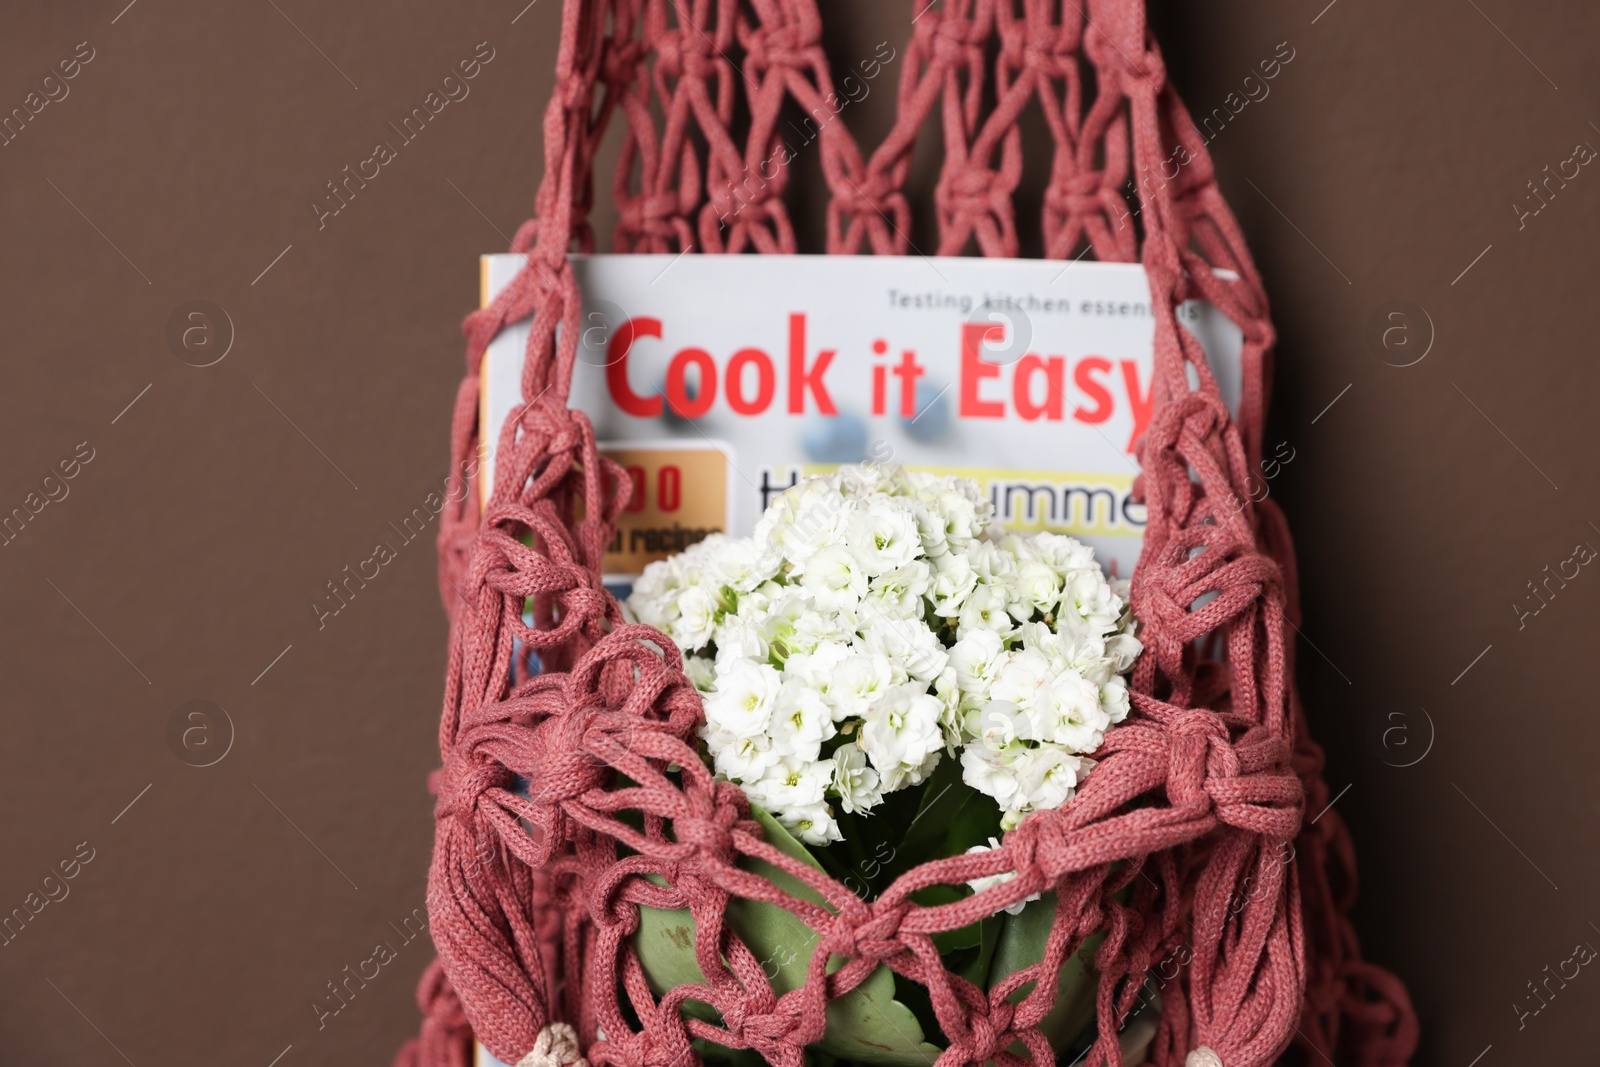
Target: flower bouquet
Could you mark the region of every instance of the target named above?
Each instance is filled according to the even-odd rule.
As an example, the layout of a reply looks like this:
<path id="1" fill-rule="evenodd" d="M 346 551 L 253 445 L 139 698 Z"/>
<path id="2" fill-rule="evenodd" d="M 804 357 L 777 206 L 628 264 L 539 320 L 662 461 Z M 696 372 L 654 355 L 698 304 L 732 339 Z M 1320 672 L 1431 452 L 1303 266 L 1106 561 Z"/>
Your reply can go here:
<path id="1" fill-rule="evenodd" d="M 704 700 L 698 754 L 720 780 L 738 784 L 768 844 L 870 901 L 929 861 L 986 852 L 1033 811 L 1061 807 L 1094 767 L 1093 753 L 1130 708 L 1125 676 L 1141 650 L 1123 583 L 1107 580 L 1088 546 L 1052 533 L 1017 534 L 989 524 L 993 509 L 974 482 L 887 466 L 850 466 L 801 482 L 778 497 L 746 540 L 715 535 L 645 570 L 624 607 L 628 616 L 669 636 L 684 653 L 684 671 Z M 928 1064 L 944 1045 L 930 991 L 879 964 L 866 980 L 827 1005 L 825 1030 L 812 1053 L 872 1064 Z M 1052 893 L 1033 893 L 931 937 L 943 969 L 988 993 L 1042 957 L 1056 908 Z M 802 988 L 813 974 L 821 935 L 790 908 L 758 895 L 728 901 L 725 924 L 751 952 L 777 996 Z M 716 1022 L 719 1014 L 694 991 L 710 989 L 696 958 L 697 931 L 690 910 L 642 907 L 633 943 L 643 977 L 656 996 L 679 997 L 685 1015 Z M 1089 960 L 1097 936 L 1062 966 L 1056 1003 L 1039 1027 L 1057 1053 L 1071 1045 L 1091 1018 L 1095 979 Z M 908 899 L 931 908 L 1002 888 L 1014 871 L 913 887 Z M 751 855 L 740 864 L 791 896 L 837 911 L 809 881 Z M 734 1053 L 705 1037 L 695 1044 L 704 1056 Z M 1034 984 L 1013 991 L 1018 1002 Z"/>

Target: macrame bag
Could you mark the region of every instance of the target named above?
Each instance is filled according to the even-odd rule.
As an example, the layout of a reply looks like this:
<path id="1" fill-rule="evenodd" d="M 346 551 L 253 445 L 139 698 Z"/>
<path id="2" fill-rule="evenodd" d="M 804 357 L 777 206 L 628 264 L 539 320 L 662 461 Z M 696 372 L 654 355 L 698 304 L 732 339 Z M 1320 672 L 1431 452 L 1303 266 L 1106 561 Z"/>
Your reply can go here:
<path id="1" fill-rule="evenodd" d="M 1041 219 L 1045 256 L 1143 263 L 1154 317 L 1154 410 L 1138 453 L 1148 524 L 1130 595 L 1146 649 L 1133 669 L 1131 715 L 1107 735 L 1094 772 L 1064 808 L 1035 812 L 1004 837 L 998 854 L 1027 891 L 1055 893 L 1056 913 L 1039 961 L 987 992 L 944 970 L 931 936 L 976 921 L 973 899 L 921 907 L 911 892 L 975 876 L 971 856 L 917 866 L 871 901 L 766 843 L 737 784 L 714 780 L 694 749 L 702 705 L 664 634 L 626 622 L 599 578 L 602 557 L 631 482 L 597 451 L 590 419 L 567 406 L 580 329 L 580 297 L 567 253 L 590 250 L 595 151 L 614 117 L 625 123 L 614 185 L 617 252 L 773 253 L 797 250 L 784 199 L 787 172 L 730 202 L 738 178 L 773 156 L 786 100 L 811 115 L 832 89 L 815 0 L 565 0 L 554 94 L 544 118 L 545 169 L 535 211 L 511 246 L 528 257 L 516 280 L 465 322 L 467 370 L 452 422 L 452 490 L 440 537 L 440 590 L 451 624 L 428 908 L 438 955 L 418 990 L 426 1022 L 396 1062 L 412 1067 L 463 1067 L 477 1042 L 506 1064 L 634 1067 L 698 1063 L 697 1037 L 795 1067 L 824 1032 L 826 1007 L 882 966 L 926 988 L 946 1044 L 938 1066 L 1053 1062 L 1039 1025 L 1051 1009 L 1061 966 L 1095 934 L 1097 1042 L 1086 1062 L 1121 1064 L 1117 1035 L 1155 968 L 1179 959 L 1165 986 L 1150 1060 L 1161 1067 L 1267 1064 L 1297 1041 L 1307 1062 L 1403 1065 L 1414 1050 L 1417 1029 L 1403 985 L 1362 959 L 1346 915 L 1355 893 L 1352 848 L 1337 811 L 1327 810 L 1320 749 L 1308 738 L 1292 681 L 1296 586 L 1292 546 L 1280 511 L 1247 489 L 1260 460 L 1273 334 L 1262 284 L 1214 178 L 1204 141 L 1168 81 L 1139 0 L 919 0 L 901 64 L 896 125 L 866 158 L 840 120 L 819 129 L 829 254 L 906 254 L 911 208 L 904 190 L 915 142 L 937 106 L 945 156 L 935 192 L 939 254 L 1017 255 L 1014 201 L 1025 150 L 1050 152 Z M 818 934 L 805 985 L 779 994 L 725 919 L 730 899 L 781 905 Z M 654 995 L 631 945 L 641 907 L 689 909 L 703 984 Z M 502 429 L 478 425 L 479 368 L 486 346 L 505 325 L 531 316 L 518 410 Z M 1237 419 L 1226 408 L 1199 344 L 1174 313 L 1188 299 L 1208 300 L 1241 328 L 1243 384 Z M 485 433 L 500 434 L 487 506 L 479 509 L 472 460 Z M 795 897 L 749 869 L 758 860 L 806 884 L 827 906 Z M 1035 105 L 1051 140 L 1025 146 L 1017 117 Z M 687 1017 L 678 1008 L 689 994 L 717 1008 L 719 1022 Z"/>

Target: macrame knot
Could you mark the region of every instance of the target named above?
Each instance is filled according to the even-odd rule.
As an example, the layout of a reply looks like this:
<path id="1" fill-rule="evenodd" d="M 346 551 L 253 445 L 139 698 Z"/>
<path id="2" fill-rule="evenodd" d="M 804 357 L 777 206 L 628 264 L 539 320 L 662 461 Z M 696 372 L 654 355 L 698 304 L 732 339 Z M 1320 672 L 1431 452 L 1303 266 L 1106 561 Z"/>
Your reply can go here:
<path id="1" fill-rule="evenodd" d="M 804 1026 L 803 1014 L 793 1009 L 794 997 L 779 999 L 775 1010 L 767 1011 L 757 1010 L 750 999 L 741 1000 L 733 1011 L 725 1012 L 724 1025 L 742 1043 L 766 1056 L 771 1061 L 781 1064 L 785 1059 L 798 1064 L 801 1045 L 821 1038 L 825 1024 Z"/>
<path id="2" fill-rule="evenodd" d="M 668 31 L 659 37 L 656 44 L 657 60 L 657 69 L 660 74 L 670 78 L 681 78 L 693 81 L 706 79 L 715 72 L 709 58 L 716 44 L 705 31 L 695 27 L 691 34 L 680 31 Z"/>
<path id="3" fill-rule="evenodd" d="M 1015 1006 L 1007 1001 L 992 1007 L 991 1012 L 972 1012 L 968 1019 L 969 1034 L 965 1041 L 952 1043 L 947 1055 L 954 1054 L 955 1062 L 976 1067 L 981 1067 L 998 1059 L 997 1054 L 1016 1040 L 1010 1026 L 1015 1012 Z"/>
<path id="4" fill-rule="evenodd" d="M 1175 599 L 1166 582 L 1143 580 L 1136 578 L 1136 589 L 1137 613 L 1146 626 L 1163 637 L 1167 634 L 1176 632 L 1185 626 L 1190 613 L 1186 604 Z M 1156 641 L 1154 647 L 1161 647 L 1162 641 Z"/>
<path id="5" fill-rule="evenodd" d="M 982 40 L 975 20 L 966 20 L 950 16 L 941 8 L 929 32 L 933 41 L 933 62 L 939 64 L 976 66 L 982 63 Z"/>
<path id="6" fill-rule="evenodd" d="M 735 823 L 748 818 L 748 800 L 739 784 L 725 779 L 714 779 L 711 788 L 712 802 L 720 817 L 722 812 L 732 812 L 731 817 Z M 696 704 L 699 712 L 700 695 L 690 688 L 689 696 Z M 698 730 L 698 716 L 694 727 Z"/>
<path id="7" fill-rule="evenodd" d="M 734 854 L 732 823 L 738 814 L 724 807 L 713 810 L 710 818 L 679 816 L 674 823 L 678 843 L 689 847 L 701 855 L 718 857 L 726 860 Z"/>
<path id="8" fill-rule="evenodd" d="M 1058 35 L 1042 36 L 1024 20 L 1013 20 L 999 26 L 1000 62 L 1014 71 L 1030 71 L 1041 77 L 1063 77 L 1077 65 L 1078 59 L 1075 50 Z"/>
<path id="9" fill-rule="evenodd" d="M 608 38 L 605 43 L 600 65 L 600 79 L 609 85 L 624 88 L 631 86 L 635 80 L 640 62 L 648 50 L 644 42 L 634 39 L 619 41 L 615 38 Z"/>
<path id="10" fill-rule="evenodd" d="M 730 223 L 758 223 L 769 220 L 782 212 L 781 193 L 785 178 L 784 170 L 779 169 L 771 181 L 758 173 L 770 164 L 762 163 L 754 175 L 748 166 L 736 177 L 712 184 L 707 196 L 711 207 L 719 220 L 725 220 Z"/>
<path id="11" fill-rule="evenodd" d="M 1202 709 L 1187 709 L 1178 713 L 1168 725 L 1169 741 L 1169 766 L 1167 792 L 1173 806 L 1181 808 L 1211 807 L 1211 798 L 1205 787 L 1211 748 L 1215 744 L 1225 748 L 1228 738 L 1226 727 L 1214 712 Z"/>
<path id="12" fill-rule="evenodd" d="M 957 171 L 940 182 L 935 191 L 935 197 L 938 207 L 959 217 L 969 218 L 991 214 L 998 214 L 1005 210 L 1015 178 L 1008 184 L 997 171 L 977 166 L 968 166 Z"/>
<path id="13" fill-rule="evenodd" d="M 897 203 L 904 200 L 903 196 L 894 186 L 888 174 L 875 169 L 859 182 L 842 175 L 839 184 L 830 184 L 830 192 L 843 209 L 853 216 L 895 218 Z"/>
<path id="14" fill-rule="evenodd" d="M 1178 404 L 1172 406 L 1180 409 L 1183 431 L 1203 440 L 1211 438 L 1228 423 L 1230 417 L 1224 401 L 1218 396 L 1208 393 L 1192 392 Z"/>
<path id="15" fill-rule="evenodd" d="M 1140 445 L 1146 450 L 1140 454 L 1150 463 L 1161 463 L 1164 458 L 1173 459 L 1187 466 L 1186 457 L 1163 457 L 1162 453 L 1168 453 L 1177 448 L 1186 433 L 1199 434 L 1203 440 L 1208 427 L 1213 424 L 1213 413 L 1192 393 L 1174 398 L 1161 406 L 1148 425 Z"/>
<path id="16" fill-rule="evenodd" d="M 676 1042 L 665 1040 L 653 1040 L 648 1029 L 628 1042 L 610 1042 L 620 1047 L 622 1054 L 611 1057 L 613 1064 L 636 1063 L 644 1067 L 680 1067 L 692 1061 L 693 1050 L 681 1021 L 674 1020 L 668 1024 L 671 1030 L 681 1036 Z"/>
<path id="17" fill-rule="evenodd" d="M 560 398 L 552 396 L 548 389 L 523 407 L 518 418 L 518 425 L 525 433 L 542 435 L 547 439 L 542 452 L 553 458 L 571 452 L 583 442 L 584 436 L 572 410 Z"/>
<path id="18" fill-rule="evenodd" d="M 791 991 L 778 1001 L 789 1010 L 787 1027 L 783 1034 L 784 1043 L 795 1052 L 796 1067 L 804 1063 L 805 1057 L 801 1051 L 804 1047 L 822 1040 L 826 1033 L 826 1017 L 824 1013 L 797 1010 L 795 1005 L 802 995 L 799 991 Z"/>
<path id="19" fill-rule="evenodd" d="M 587 1061 L 581 1055 L 576 1032 L 570 1025 L 560 1022 L 552 1022 L 543 1027 L 537 1035 L 533 1048 L 517 1063 L 516 1067 L 588 1067 Z"/>
<path id="20" fill-rule="evenodd" d="M 527 746 L 528 759 L 527 770 L 529 799 L 537 804 L 555 805 L 565 801 L 574 800 L 606 782 L 608 767 L 588 751 L 584 737 L 597 720 L 594 704 L 586 702 L 575 705 L 570 711 L 547 718 L 533 730 Z"/>
<path id="21" fill-rule="evenodd" d="M 673 232 L 671 225 L 663 225 L 663 221 L 679 218 L 683 212 L 681 197 L 675 192 L 669 191 L 631 197 L 617 204 L 619 225 L 626 226 L 629 232 L 648 232 L 669 235 Z"/>
<path id="22" fill-rule="evenodd" d="M 830 954 L 847 959 L 861 958 L 859 941 L 863 927 L 873 918 L 873 910 L 858 898 L 847 902 L 835 917 L 829 928 L 820 939 L 820 946 Z"/>
<path id="23" fill-rule="evenodd" d="M 548 220 L 536 220 L 542 224 L 532 244 L 528 249 L 525 266 L 519 276 L 526 276 L 530 290 L 527 306 L 517 309 L 517 318 L 523 317 L 550 301 L 561 307 L 576 287 L 567 256 L 567 243 L 557 236 L 552 235 L 553 224 Z"/>
<path id="24" fill-rule="evenodd" d="M 1221 821 L 1258 835 L 1270 842 L 1280 843 L 1292 840 L 1301 828 L 1305 801 L 1304 788 L 1298 776 L 1291 770 L 1288 746 L 1283 738 L 1272 735 L 1264 727 L 1256 726 L 1247 731 L 1234 745 L 1213 749 L 1206 788 Z"/>
<path id="25" fill-rule="evenodd" d="M 1119 72 L 1122 76 L 1124 90 L 1131 96 L 1137 93 L 1158 94 L 1166 82 L 1165 65 L 1159 52 L 1146 48 L 1142 42 L 1135 46 L 1120 45 L 1108 38 L 1095 21 L 1089 21 L 1085 27 L 1084 48 L 1097 68 Z"/>
<path id="26" fill-rule="evenodd" d="M 583 114 L 592 95 L 590 88 L 585 84 L 583 79 L 573 79 L 568 81 L 558 83 L 553 92 L 553 96 L 569 114 L 581 121 Z"/>
<path id="27" fill-rule="evenodd" d="M 820 941 L 820 947 L 827 951 L 830 956 L 836 956 L 846 959 L 855 959 L 860 957 L 857 930 L 858 919 L 847 918 L 844 913 L 836 917 Z"/>
<path id="28" fill-rule="evenodd" d="M 1052 183 L 1045 193 L 1045 203 L 1048 209 L 1072 217 L 1080 217 L 1098 212 L 1105 207 L 1104 173 L 1099 171 L 1089 171 L 1072 175 L 1063 182 Z"/>
<path id="29" fill-rule="evenodd" d="M 577 564 L 552 562 L 538 553 L 528 552 L 523 559 L 513 559 L 503 545 L 490 542 L 484 548 L 490 559 L 490 565 L 484 575 L 484 582 L 503 595 L 528 597 L 538 594 L 554 594 L 563 598 L 572 590 L 587 583 L 586 569 Z"/>
<path id="30" fill-rule="evenodd" d="M 1271 347 L 1275 344 L 1276 332 L 1269 319 L 1259 314 L 1243 315 L 1238 323 L 1245 343 L 1266 347 Z"/>
<path id="31" fill-rule="evenodd" d="M 435 810 L 436 819 L 453 817 L 463 822 L 469 821 L 475 813 L 480 798 L 492 788 L 509 789 L 515 782 L 515 774 L 507 767 L 479 752 L 470 737 L 462 739 L 443 761 Z"/>
<path id="32" fill-rule="evenodd" d="M 569 587 L 557 596 L 562 609 L 562 621 L 572 628 L 581 631 L 586 631 L 591 625 L 607 617 L 612 600 L 609 593 L 586 584 Z"/>
<path id="33" fill-rule="evenodd" d="M 788 68 L 804 71 L 812 65 L 813 57 L 810 51 L 816 43 L 815 27 L 810 33 L 800 24 L 792 23 L 776 27 L 762 27 L 750 30 L 741 35 L 747 52 L 746 67 L 758 72 Z"/>
<path id="34" fill-rule="evenodd" d="M 880 960 L 904 951 L 905 947 L 901 939 L 901 924 L 917 906 L 906 898 L 890 904 L 880 901 L 870 906 L 870 917 L 856 924 L 852 935 L 855 941 L 854 958 Z"/>
<path id="35" fill-rule="evenodd" d="M 1048 880 L 1038 861 L 1041 835 L 1058 829 L 1061 821 L 1058 809 L 1048 809 L 1025 818 L 1020 824 L 1005 835 L 1003 844 L 1013 869 L 1023 884 L 1032 884 L 1036 878 L 1041 884 Z"/>

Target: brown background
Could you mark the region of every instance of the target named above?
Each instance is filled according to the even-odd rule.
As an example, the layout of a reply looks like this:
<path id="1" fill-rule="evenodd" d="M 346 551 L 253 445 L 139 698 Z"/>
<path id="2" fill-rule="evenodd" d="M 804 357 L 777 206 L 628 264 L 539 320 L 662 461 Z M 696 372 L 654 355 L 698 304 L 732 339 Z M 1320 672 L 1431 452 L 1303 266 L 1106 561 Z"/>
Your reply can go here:
<path id="1" fill-rule="evenodd" d="M 82 4 L 7 5 L 0 34 L 0 107 L 9 110 L 84 39 L 96 57 L 0 156 L 1 511 L 16 506 L 79 441 L 95 450 L 69 490 L 0 551 L 5 620 L 0 669 L 6 691 L 0 912 L 16 907 L 83 840 L 96 858 L 0 955 L 0 1060 L 51 1064 L 256 1064 L 385 1063 L 416 1022 L 411 989 L 429 950 L 413 943 L 320 1032 L 311 1002 L 423 900 L 444 635 L 430 543 L 415 541 L 321 631 L 308 604 L 443 480 L 448 409 L 461 370 L 458 319 L 476 301 L 476 255 L 500 249 L 532 204 L 558 0 L 510 0 L 376 2 L 99 0 Z M 1492 1066 L 1595 1058 L 1600 976 L 1585 972 L 1519 1031 L 1512 1004 L 1584 939 L 1600 945 L 1592 682 L 1600 577 L 1586 571 L 1519 632 L 1512 602 L 1583 539 L 1600 545 L 1593 292 L 1600 172 L 1586 169 L 1519 232 L 1511 202 L 1583 140 L 1600 146 L 1599 7 L 1572 2 L 1252 0 L 1223 5 L 1158 4 L 1158 26 L 1180 89 L 1196 113 L 1214 107 L 1284 40 L 1296 58 L 1213 142 L 1222 182 L 1262 264 L 1282 337 L 1272 433 L 1297 455 L 1273 485 L 1298 535 L 1307 609 L 1300 682 L 1363 864 L 1360 920 L 1368 953 L 1408 978 L 1425 1025 L 1422 1063 Z M 496 52 L 470 90 L 320 232 L 308 202 L 483 40 Z M 169 314 L 196 297 L 222 305 L 237 335 L 225 360 L 203 369 L 181 363 L 164 340 Z M 827 4 L 837 68 L 903 34 L 910 3 Z M 224 706 L 237 733 L 225 758 L 205 769 L 179 761 L 166 735 L 175 708 L 195 698 Z M 1400 298 L 1422 306 L 1436 336 L 1423 362 L 1389 367 L 1363 337 L 1376 307 Z M 849 120 L 868 144 L 883 132 L 891 94 L 882 87 Z M 1411 315 L 1419 352 L 1429 327 Z"/>

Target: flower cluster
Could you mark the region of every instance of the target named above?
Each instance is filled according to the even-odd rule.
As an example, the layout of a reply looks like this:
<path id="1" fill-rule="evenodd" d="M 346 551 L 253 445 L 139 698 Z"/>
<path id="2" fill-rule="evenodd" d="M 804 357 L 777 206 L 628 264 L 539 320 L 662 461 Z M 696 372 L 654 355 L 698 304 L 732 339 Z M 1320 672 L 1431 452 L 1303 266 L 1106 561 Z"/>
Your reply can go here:
<path id="1" fill-rule="evenodd" d="M 923 782 L 943 757 L 959 754 L 964 782 L 995 799 L 1009 828 L 1029 811 L 1064 804 L 1088 770 L 1106 729 L 1126 716 L 1129 704 L 1123 676 L 1141 649 L 1122 593 L 1102 574 L 1090 549 L 1071 538 L 1047 533 L 1019 535 L 988 525 L 993 509 L 972 481 L 887 467 L 848 466 L 831 475 L 806 479 L 776 498 L 747 540 L 713 536 L 645 570 L 625 606 L 635 619 L 665 631 L 685 652 L 687 676 L 704 695 L 706 720 L 701 733 L 711 765 L 810 845 L 841 839 L 835 811 L 869 812 L 889 793 Z"/>

